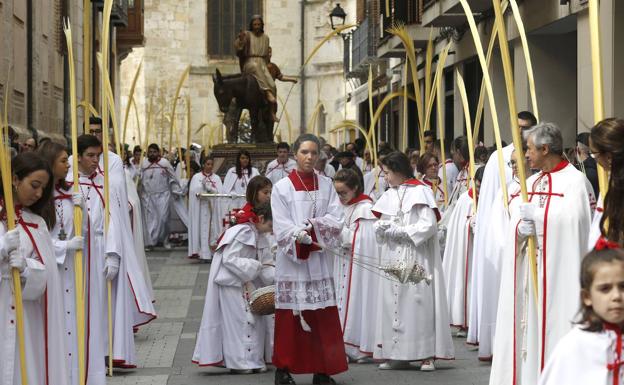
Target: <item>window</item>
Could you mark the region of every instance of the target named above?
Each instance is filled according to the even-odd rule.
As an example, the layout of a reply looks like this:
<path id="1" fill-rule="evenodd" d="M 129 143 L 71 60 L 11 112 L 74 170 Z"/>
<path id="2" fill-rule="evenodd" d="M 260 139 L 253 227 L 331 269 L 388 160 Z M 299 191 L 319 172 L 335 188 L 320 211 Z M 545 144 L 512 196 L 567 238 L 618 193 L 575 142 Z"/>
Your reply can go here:
<path id="1" fill-rule="evenodd" d="M 233 44 L 240 30 L 247 30 L 251 17 L 256 14 L 262 14 L 262 0 L 208 0 L 208 26 L 207 30 L 208 52 L 209 56 L 215 58 L 230 58 L 235 56 L 235 52 Z"/>

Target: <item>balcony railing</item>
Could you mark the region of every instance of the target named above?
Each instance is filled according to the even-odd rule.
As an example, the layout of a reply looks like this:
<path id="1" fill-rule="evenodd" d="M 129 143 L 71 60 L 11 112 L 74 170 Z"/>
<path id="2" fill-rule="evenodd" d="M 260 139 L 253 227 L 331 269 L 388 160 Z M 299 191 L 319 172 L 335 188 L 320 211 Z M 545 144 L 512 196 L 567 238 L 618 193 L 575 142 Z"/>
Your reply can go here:
<path id="1" fill-rule="evenodd" d="M 386 7 L 382 4 L 381 8 L 382 22 L 381 30 L 385 31 L 396 24 L 403 24 L 407 25 L 414 24 L 421 24 L 421 14 L 423 7 L 423 0 L 390 0 L 390 13 L 386 15 Z M 381 32 L 384 39 L 388 36 L 385 32 Z"/>
<path id="2" fill-rule="evenodd" d="M 350 54 L 350 70 L 348 74 L 349 77 L 357 77 L 366 76 L 368 69 L 368 64 L 372 61 L 376 60 L 376 52 L 379 35 L 376 23 L 371 23 L 371 19 L 367 17 L 362 22 L 353 32 L 350 37 L 350 45 L 351 49 Z M 347 43 L 344 47 L 348 47 Z"/>

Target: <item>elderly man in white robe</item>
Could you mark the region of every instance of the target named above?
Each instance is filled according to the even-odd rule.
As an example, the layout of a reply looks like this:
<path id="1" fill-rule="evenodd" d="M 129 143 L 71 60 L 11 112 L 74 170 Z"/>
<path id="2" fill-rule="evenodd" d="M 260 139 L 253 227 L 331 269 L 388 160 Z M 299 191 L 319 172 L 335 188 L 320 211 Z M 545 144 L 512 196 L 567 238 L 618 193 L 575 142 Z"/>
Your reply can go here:
<path id="1" fill-rule="evenodd" d="M 224 214 L 221 203 L 221 199 L 217 197 L 202 197 L 201 194 L 208 193 L 222 193 L 223 186 L 220 177 L 213 173 L 213 158 L 205 158 L 202 171 L 194 175 L 190 182 L 189 191 L 189 239 L 188 254 L 189 258 L 198 258 L 204 261 L 208 261 L 212 260 L 213 252 L 217 245 L 217 240 L 222 231 L 222 219 Z"/>
<path id="2" fill-rule="evenodd" d="M 496 240 L 502 239 L 501 227 L 492 225 L 494 223 L 508 222 L 509 218 L 503 199 L 509 199 L 509 197 L 501 197 L 502 191 L 501 176 L 497 149 L 490 157 L 485 167 L 483 181 L 480 191 L 482 202 L 500 202 L 500 205 L 491 204 L 479 205 L 475 229 L 473 247 L 474 262 L 470 303 L 471 308 L 467 343 L 478 347 L 478 356 L 480 360 L 489 361 L 492 357 L 492 344 L 495 331 L 496 314 L 498 301 L 501 253 Z M 502 148 L 503 166 L 506 184 L 512 183 L 512 154 L 514 147 L 513 143 Z M 518 115 L 518 125 L 521 130 L 526 130 L 538 123 L 535 117 L 530 111 L 520 111 Z"/>
<path id="3" fill-rule="evenodd" d="M 167 224 L 171 207 L 171 195 L 173 190 L 179 190 L 179 184 L 171 164 L 165 159 L 160 157 L 160 150 L 157 144 L 153 143 L 148 146 L 147 158 L 143 162 L 141 167 L 139 191 L 141 199 L 144 222 L 144 238 L 146 248 L 150 248 L 161 243 L 167 248 L 169 232 L 168 234 Z"/>
<path id="4" fill-rule="evenodd" d="M 276 368 L 275 384 L 295 384 L 289 373 L 299 374 L 312 373 L 314 384 L 332 384 L 336 382 L 329 376 L 348 370 L 338 311 L 336 304 L 333 276 L 333 257 L 321 248 L 338 249 L 343 215 L 343 211 L 330 179 L 316 174 L 313 169 L 320 153 L 320 143 L 316 135 L 302 134 L 293 145 L 298 167 L 287 177 L 281 180 L 272 189 L 271 200 L 277 249 L 275 278 L 276 288 L 275 336 L 273 362 Z"/>
<path id="5" fill-rule="evenodd" d="M 283 178 L 287 177 L 292 170 L 296 168 L 296 164 L 295 160 L 289 158 L 290 146 L 285 142 L 281 142 L 277 144 L 277 158 L 268 163 L 265 171 L 263 175 L 270 179 L 273 185 Z"/>
<path id="6" fill-rule="evenodd" d="M 591 184 L 584 175 L 563 158 L 563 139 L 559 128 L 551 123 L 540 123 L 523 134 L 528 144 L 527 156 L 530 168 L 542 170 L 528 179 L 527 184 L 530 202 L 524 203 L 515 198 L 510 205 L 511 218 L 507 246 L 508 253 L 503 261 L 490 385 L 536 384 L 546 361 L 557 343 L 570 329 L 580 306 L 578 295 L 571 295 L 580 291 L 579 282 L 580 264 L 586 249 L 592 214 L 596 202 Z M 532 269 L 527 249 L 529 236 L 536 240 L 536 272 Z"/>

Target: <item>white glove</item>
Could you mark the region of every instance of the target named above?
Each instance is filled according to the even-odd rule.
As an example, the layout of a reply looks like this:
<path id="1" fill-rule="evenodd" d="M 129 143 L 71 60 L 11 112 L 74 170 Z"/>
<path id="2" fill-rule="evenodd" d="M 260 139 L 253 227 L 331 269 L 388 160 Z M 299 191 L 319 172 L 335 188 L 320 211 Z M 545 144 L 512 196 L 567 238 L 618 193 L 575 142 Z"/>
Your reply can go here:
<path id="1" fill-rule="evenodd" d="M 185 195 L 183 191 L 175 190 L 172 191 L 173 195 L 174 195 L 178 197 L 183 197 Z"/>
<path id="2" fill-rule="evenodd" d="M 521 203 L 519 207 L 520 211 L 520 216 L 522 220 L 531 221 L 535 221 L 536 212 L 537 210 L 537 206 L 535 203 L 531 202 L 527 202 L 525 203 Z"/>
<path id="3" fill-rule="evenodd" d="M 377 234 L 382 234 L 391 226 L 391 222 L 386 220 L 379 220 L 375 222 L 373 226 L 376 233 Z"/>
<path id="4" fill-rule="evenodd" d="M 532 221 L 522 219 L 519 223 L 518 226 L 518 234 L 521 238 L 525 238 L 536 235 L 536 232 L 535 223 Z"/>
<path id="5" fill-rule="evenodd" d="M 15 268 L 16 270 L 17 268 L 20 273 L 23 273 L 27 266 L 26 260 L 25 259 L 21 254 L 16 251 L 13 251 L 9 256 L 9 265 L 11 269 Z"/>
<path id="6" fill-rule="evenodd" d="M 295 234 L 296 241 L 302 244 L 307 245 L 311 245 L 313 242 L 312 237 L 304 230 L 302 230 Z"/>
<path id="7" fill-rule="evenodd" d="M 308 221 L 307 221 L 302 225 L 304 226 L 302 230 L 303 230 L 307 232 L 311 232 L 313 227 L 313 225 Z"/>
<path id="8" fill-rule="evenodd" d="M 18 229 L 8 230 L 2 237 L 2 241 L 0 243 L 0 254 L 3 258 L 7 258 L 11 252 L 19 247 L 20 243 L 20 234 Z"/>
<path id="9" fill-rule="evenodd" d="M 83 207 L 85 203 L 83 194 L 80 192 L 73 192 L 72 195 L 72 202 L 74 206 Z"/>
<path id="10" fill-rule="evenodd" d="M 391 223 L 389 228 L 387 228 L 384 234 L 386 238 L 396 241 L 400 241 L 404 239 L 405 239 L 406 235 L 407 235 L 402 227 L 397 225 L 393 223 Z"/>
<path id="11" fill-rule="evenodd" d="M 82 250 L 83 248 L 84 237 L 82 236 L 74 236 L 74 237 L 66 242 L 66 246 L 67 250 Z"/>
<path id="12" fill-rule="evenodd" d="M 111 281 L 115 279 L 119 271 L 120 261 L 120 257 L 115 254 L 108 254 L 106 255 L 104 271 L 107 280 Z"/>

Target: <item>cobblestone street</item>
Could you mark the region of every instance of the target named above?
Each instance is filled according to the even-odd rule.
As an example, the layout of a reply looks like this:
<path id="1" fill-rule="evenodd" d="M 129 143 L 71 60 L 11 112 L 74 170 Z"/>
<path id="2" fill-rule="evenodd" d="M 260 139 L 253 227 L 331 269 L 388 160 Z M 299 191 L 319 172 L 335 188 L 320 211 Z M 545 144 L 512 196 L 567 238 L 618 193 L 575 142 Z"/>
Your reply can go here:
<path id="1" fill-rule="evenodd" d="M 157 385 L 234 384 L 240 385 L 273 384 L 274 371 L 270 365 L 268 373 L 249 375 L 231 375 L 226 369 L 210 368 L 200 368 L 191 363 L 192 354 L 203 308 L 206 286 L 210 265 L 201 263 L 185 258 L 185 251 L 181 249 L 170 251 L 156 249 L 148 254 L 148 260 L 154 287 L 158 319 L 140 329 L 136 336 L 136 343 L 138 359 L 138 368 L 134 370 L 117 370 L 114 377 L 107 380 L 110 385 Z M 463 343 L 464 339 L 455 339 L 456 360 L 448 362 L 436 362 L 438 370 L 432 373 L 420 372 L 415 366 L 413 370 L 389 371 L 381 371 L 373 364 L 351 365 L 349 371 L 334 378 L 341 384 L 371 385 L 384 383 L 396 385 L 407 384 L 487 384 L 490 365 L 477 361 L 476 353 L 467 351 Z M 294 376 L 298 384 L 311 384 L 311 376 Z"/>

